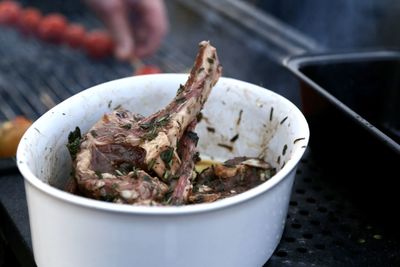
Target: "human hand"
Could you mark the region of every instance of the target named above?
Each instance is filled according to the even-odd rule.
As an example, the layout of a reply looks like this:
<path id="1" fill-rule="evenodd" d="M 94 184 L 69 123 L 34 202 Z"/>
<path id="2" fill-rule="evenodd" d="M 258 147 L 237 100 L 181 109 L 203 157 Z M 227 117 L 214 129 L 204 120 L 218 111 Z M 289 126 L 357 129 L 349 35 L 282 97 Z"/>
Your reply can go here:
<path id="1" fill-rule="evenodd" d="M 88 5 L 99 17 L 105 24 L 112 35 L 115 42 L 115 56 L 121 60 L 131 60 L 135 58 L 140 58 L 148 56 L 154 53 L 159 47 L 168 29 L 168 22 L 166 10 L 163 0 L 84 0 Z"/>

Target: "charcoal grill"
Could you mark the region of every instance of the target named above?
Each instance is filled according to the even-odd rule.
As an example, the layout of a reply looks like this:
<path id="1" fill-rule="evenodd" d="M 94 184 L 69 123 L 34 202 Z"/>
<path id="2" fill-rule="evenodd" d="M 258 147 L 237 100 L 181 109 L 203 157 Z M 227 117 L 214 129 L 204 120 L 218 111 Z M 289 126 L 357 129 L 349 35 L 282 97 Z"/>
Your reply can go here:
<path id="1" fill-rule="evenodd" d="M 300 54 L 310 50 L 316 51 L 321 49 L 316 43 L 278 20 L 239 1 L 214 1 L 210 0 L 194 1 L 168 1 L 172 30 L 158 53 L 145 62 L 157 64 L 166 72 L 185 72 L 191 66 L 197 43 L 204 39 L 210 39 L 218 49 L 224 68 L 224 75 L 262 85 L 283 95 L 295 103 L 300 104 L 297 80 L 280 64 L 286 55 Z M 400 264 L 399 239 L 394 233 L 385 228 L 385 223 L 376 218 L 371 218 L 344 193 L 345 185 L 332 183 L 330 179 L 325 179 L 326 171 L 315 161 L 312 150 L 307 152 L 299 167 L 289 209 L 285 231 L 281 241 L 273 256 L 264 266 L 395 266 Z M 133 70 L 130 65 L 109 59 L 98 61 L 91 60 L 81 52 L 64 47 L 43 43 L 33 38 L 26 37 L 9 28 L 0 28 L 0 121 L 10 119 L 17 115 L 24 115 L 34 120 L 51 107 L 69 96 L 95 84 L 132 75 Z M 32 253 L 27 209 L 22 176 L 18 173 L 13 159 L 0 160 L 0 267 L 3 260 L 10 266 L 35 266 Z M 90 28 L 102 26 L 91 14 L 74 9 L 73 2 L 69 1 L 62 6 L 70 18 Z"/>

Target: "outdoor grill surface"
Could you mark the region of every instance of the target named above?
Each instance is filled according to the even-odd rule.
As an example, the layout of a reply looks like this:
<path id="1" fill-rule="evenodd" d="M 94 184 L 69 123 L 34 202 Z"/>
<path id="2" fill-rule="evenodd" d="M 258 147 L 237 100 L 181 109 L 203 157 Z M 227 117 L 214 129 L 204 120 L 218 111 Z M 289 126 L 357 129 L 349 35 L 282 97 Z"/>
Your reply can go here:
<path id="1" fill-rule="evenodd" d="M 281 241 L 272 257 L 264 266 L 400 266 L 399 236 L 390 229 L 385 228 L 385 223 L 375 217 L 371 217 L 352 202 L 344 184 L 338 184 L 332 179 L 327 179 L 329 171 L 322 169 L 313 157 L 312 151 L 307 151 L 299 165 L 288 212 L 285 230 Z M 0 121 L 10 119 L 17 115 L 24 115 L 34 120 L 54 105 L 74 94 L 93 85 L 115 79 L 130 76 L 133 72 L 132 66 L 109 59 L 99 61 L 91 60 L 83 52 L 62 46 L 43 43 L 37 39 L 21 35 L 13 29 L 2 27 L 0 31 Z M 285 69 L 270 58 L 274 58 L 262 44 L 263 40 L 252 35 L 252 42 L 247 42 L 248 32 L 231 22 L 216 13 L 208 12 L 206 16 L 200 11 L 195 11 L 180 1 L 171 1 L 168 5 L 172 31 L 158 54 L 145 62 L 156 64 L 166 72 L 183 72 L 189 69 L 198 41 L 204 39 L 211 39 L 219 49 L 225 70 L 224 75 L 260 84 L 283 95 L 298 104 L 296 81 Z M 13 159 L 0 160 L 0 266 L 35 266 L 32 251 L 28 214 L 22 176 L 18 172 Z M 66 4 L 65 9 L 70 19 L 94 28 L 102 25 L 89 14 L 74 12 L 74 8 Z M 243 59 L 237 52 L 244 48 L 249 56 Z"/>

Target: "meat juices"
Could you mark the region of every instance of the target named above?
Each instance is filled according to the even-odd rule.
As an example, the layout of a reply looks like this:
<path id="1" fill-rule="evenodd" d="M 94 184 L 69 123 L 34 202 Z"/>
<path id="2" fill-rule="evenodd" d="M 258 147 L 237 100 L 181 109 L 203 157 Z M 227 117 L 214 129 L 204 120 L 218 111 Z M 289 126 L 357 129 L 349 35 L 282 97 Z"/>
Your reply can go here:
<path id="1" fill-rule="evenodd" d="M 221 75 L 222 68 L 217 57 L 216 49 L 204 40 L 199 45 L 199 51 L 188 79 L 184 86 L 179 87 L 176 97 L 165 108 L 147 117 L 132 113 L 122 108 L 116 110 L 109 114 L 105 114 L 83 137 L 74 161 L 75 178 L 79 191 L 84 195 L 91 198 L 123 203 L 151 205 L 166 201 L 181 204 L 186 202 L 191 186 L 190 180 L 194 171 L 194 156 L 197 137 L 192 131 L 197 123 L 196 118 L 199 114 L 211 91 Z M 170 188 L 175 188 L 170 198 L 166 199 L 171 192 Z"/>

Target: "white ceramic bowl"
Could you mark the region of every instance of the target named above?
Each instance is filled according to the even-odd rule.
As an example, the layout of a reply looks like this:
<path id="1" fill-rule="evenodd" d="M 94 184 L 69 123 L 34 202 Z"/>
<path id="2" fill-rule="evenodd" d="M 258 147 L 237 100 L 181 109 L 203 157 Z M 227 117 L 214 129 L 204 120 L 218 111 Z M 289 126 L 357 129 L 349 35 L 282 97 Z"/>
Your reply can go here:
<path id="1" fill-rule="evenodd" d="M 197 128 L 200 139 L 198 147 L 202 154 L 211 155 L 219 159 L 227 159 L 236 156 L 263 156 L 279 170 L 275 176 L 266 182 L 242 194 L 212 203 L 173 207 L 149 207 L 125 205 L 102 202 L 73 195 L 58 189 L 64 185 L 71 171 L 71 162 L 66 146 L 68 133 L 78 125 L 84 133 L 105 113 L 120 105 L 146 116 L 166 105 L 175 95 L 179 84 L 186 82 L 187 74 L 162 74 L 132 77 L 109 82 L 88 89 L 64 101 L 46 113 L 30 127 L 21 140 L 17 153 L 18 167 L 24 177 L 29 213 L 34 255 L 37 265 L 41 267 L 86 266 L 241 266 L 261 266 L 270 257 L 280 240 L 285 223 L 289 199 L 297 165 L 308 143 L 309 133 L 307 122 L 300 111 L 285 98 L 261 87 L 234 79 L 220 78 L 203 110 L 204 118 Z M 234 144 L 229 141 L 236 133 L 240 136 Z M 233 146 L 231 151 L 217 144 L 228 144 Z M 206 127 L 215 129 L 214 134 Z"/>

